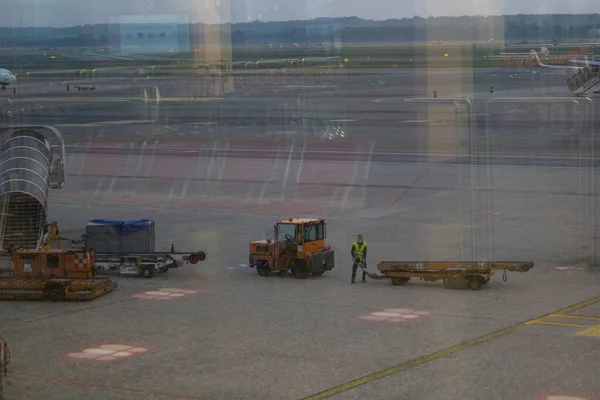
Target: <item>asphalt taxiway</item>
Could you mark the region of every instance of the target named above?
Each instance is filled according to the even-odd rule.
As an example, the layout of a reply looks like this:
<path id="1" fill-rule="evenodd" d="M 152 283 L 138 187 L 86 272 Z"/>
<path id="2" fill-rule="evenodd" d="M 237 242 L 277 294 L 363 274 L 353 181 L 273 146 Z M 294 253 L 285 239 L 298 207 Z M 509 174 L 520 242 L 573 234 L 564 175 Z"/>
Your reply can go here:
<path id="1" fill-rule="evenodd" d="M 403 98 L 425 95 L 405 75 L 396 86 L 374 85 L 372 77 L 323 89 L 275 88 L 224 96 L 222 100 L 155 102 L 131 101 L 131 107 L 109 101 L 59 103 L 12 117 L 16 121 L 55 124 L 65 133 L 69 147 L 67 184 L 50 194 L 50 218 L 59 221 L 62 235 L 77 236 L 92 218 L 130 219 L 149 218 L 156 220 L 158 247 L 208 251 L 207 261 L 149 279 L 119 277 L 119 290 L 86 304 L 5 303 L 0 314 L 0 332 L 12 348 L 5 398 L 102 399 L 318 399 L 330 398 L 485 399 L 545 399 L 560 395 L 592 400 L 600 395 L 594 376 L 600 314 L 596 262 L 597 176 L 589 167 L 595 160 L 594 121 L 589 110 L 587 123 L 576 122 L 586 113 L 555 105 L 553 110 L 522 105 L 494 112 L 490 135 L 480 128 L 471 136 L 465 134 L 464 110 L 456 120 L 453 108 L 423 110 Z M 374 271 L 377 261 L 395 259 L 510 259 L 535 261 L 535 268 L 524 274 L 508 273 L 506 283 L 500 273 L 481 291 L 448 290 L 438 283 L 411 282 L 400 288 L 382 280 L 350 285 L 350 243 L 361 232 L 369 244 L 369 268 Z M 336 269 L 318 278 L 262 277 L 246 266 L 248 241 L 270 236 L 274 221 L 288 216 L 319 215 L 326 219 L 328 239 L 336 250 Z M 513 84 L 507 76 L 494 91 L 505 97 L 532 96 L 530 86 Z M 495 77 L 478 77 L 480 97 Z M 147 123 L 138 112 L 157 112 Z M 185 87 L 167 96 L 186 98 Z M 157 300 L 174 292 L 182 295 L 168 300 Z M 97 91 L 75 96 L 100 96 Z"/>

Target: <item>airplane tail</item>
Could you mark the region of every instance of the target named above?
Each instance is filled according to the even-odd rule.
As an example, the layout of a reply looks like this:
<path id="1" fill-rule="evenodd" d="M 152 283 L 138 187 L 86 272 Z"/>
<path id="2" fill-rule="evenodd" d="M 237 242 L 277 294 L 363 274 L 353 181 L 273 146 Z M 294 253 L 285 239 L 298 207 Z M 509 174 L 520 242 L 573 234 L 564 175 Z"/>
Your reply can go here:
<path id="1" fill-rule="evenodd" d="M 535 49 L 532 49 L 530 52 L 532 56 L 533 60 L 533 66 L 538 66 L 545 67 L 545 66 L 541 61 Z"/>

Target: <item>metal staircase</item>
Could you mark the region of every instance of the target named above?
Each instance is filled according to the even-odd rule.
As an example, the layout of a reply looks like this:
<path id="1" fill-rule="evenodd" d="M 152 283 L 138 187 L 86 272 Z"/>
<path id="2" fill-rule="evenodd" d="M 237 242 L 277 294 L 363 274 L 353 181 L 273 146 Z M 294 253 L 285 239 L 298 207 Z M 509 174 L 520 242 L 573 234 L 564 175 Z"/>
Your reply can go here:
<path id="1" fill-rule="evenodd" d="M 27 194 L 21 193 L 11 193 L 6 196 L 7 209 L 3 235 L 3 247 L 7 249 L 11 247 L 37 248 L 40 244 L 39 241 L 43 231 L 45 220 L 45 210 L 41 203 L 34 198 Z"/>
<path id="2" fill-rule="evenodd" d="M 566 82 L 571 92 L 576 96 L 581 96 L 585 94 L 591 90 L 599 84 L 600 84 L 600 77 L 597 70 L 597 67 L 585 67 L 578 71 L 566 80 Z"/>
<path id="3" fill-rule="evenodd" d="M 0 250 L 7 250 L 13 248 L 38 248 L 42 243 L 47 215 L 47 201 L 50 188 L 62 188 L 64 181 L 64 145 L 60 133 L 51 127 L 36 127 L 20 128 L 15 132 L 9 132 L 5 137 L 6 139 L 0 148 Z M 41 132 L 40 128 L 50 132 L 45 135 Z"/>

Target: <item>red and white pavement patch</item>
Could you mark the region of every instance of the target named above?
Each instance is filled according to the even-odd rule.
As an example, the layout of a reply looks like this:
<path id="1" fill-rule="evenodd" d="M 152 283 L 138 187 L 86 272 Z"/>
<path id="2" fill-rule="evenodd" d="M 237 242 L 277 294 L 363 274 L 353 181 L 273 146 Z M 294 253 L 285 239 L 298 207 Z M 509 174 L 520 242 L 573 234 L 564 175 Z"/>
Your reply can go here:
<path id="1" fill-rule="evenodd" d="M 556 270 L 569 273 L 573 272 L 584 271 L 585 271 L 585 268 L 581 267 L 569 266 L 564 266 L 560 267 L 555 267 Z"/>
<path id="2" fill-rule="evenodd" d="M 534 399 L 537 400 L 597 400 L 597 398 L 587 397 L 576 396 L 559 394 L 555 394 L 553 395 L 548 395 Z"/>
<path id="3" fill-rule="evenodd" d="M 84 349 L 76 352 L 69 353 L 64 357 L 71 359 L 82 359 L 104 361 L 112 361 L 126 358 L 144 353 L 152 348 L 146 347 L 136 346 L 121 344 L 103 344 L 105 345 L 96 346 Z"/>
<path id="4" fill-rule="evenodd" d="M 399 322 L 414 320 L 428 316 L 430 313 L 427 311 L 422 311 L 409 309 L 389 308 L 391 309 L 386 309 L 372 312 L 366 315 L 360 316 L 361 319 L 382 321 Z"/>
<path id="5" fill-rule="evenodd" d="M 164 289 L 159 289 L 145 292 L 131 296 L 134 298 L 144 299 L 163 300 L 171 300 L 184 297 L 187 295 L 198 293 L 198 291 L 192 290 L 181 289 L 173 288 L 162 288 Z"/>

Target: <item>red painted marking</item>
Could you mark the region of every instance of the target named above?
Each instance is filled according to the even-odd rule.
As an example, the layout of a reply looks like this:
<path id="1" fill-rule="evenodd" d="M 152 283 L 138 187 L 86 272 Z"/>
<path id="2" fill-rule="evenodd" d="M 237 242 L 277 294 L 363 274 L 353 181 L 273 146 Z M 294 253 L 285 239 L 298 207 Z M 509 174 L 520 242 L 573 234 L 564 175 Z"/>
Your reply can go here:
<path id="1" fill-rule="evenodd" d="M 91 155 L 89 154 L 85 157 L 83 166 L 80 170 L 80 174 L 86 176 L 98 176 L 113 177 L 122 175 L 124 174 L 127 162 L 127 155 Z"/>
<path id="2" fill-rule="evenodd" d="M 391 207 L 397 204 L 410 190 L 414 188 L 427 173 L 429 171 L 425 170 L 421 172 L 421 173 L 412 183 L 409 187 L 405 188 L 401 194 L 388 206 Z"/>
<path id="3" fill-rule="evenodd" d="M 361 142 L 341 141 L 315 141 L 307 144 L 306 151 L 312 153 L 302 163 L 299 185 L 312 184 L 320 185 L 325 184 L 332 184 L 336 186 L 327 186 L 326 192 L 330 193 L 337 187 L 351 184 L 354 178 L 355 167 L 359 159 L 363 158 L 363 152 L 366 151 L 366 144 Z M 313 192 L 316 188 L 307 186 L 300 189 L 301 192 L 306 191 Z M 320 161 L 326 161 L 336 161 L 324 163 Z M 344 161 L 337 161 L 338 157 Z M 312 161 L 316 157 L 319 161 Z M 331 153 L 331 157 L 327 156 Z"/>

